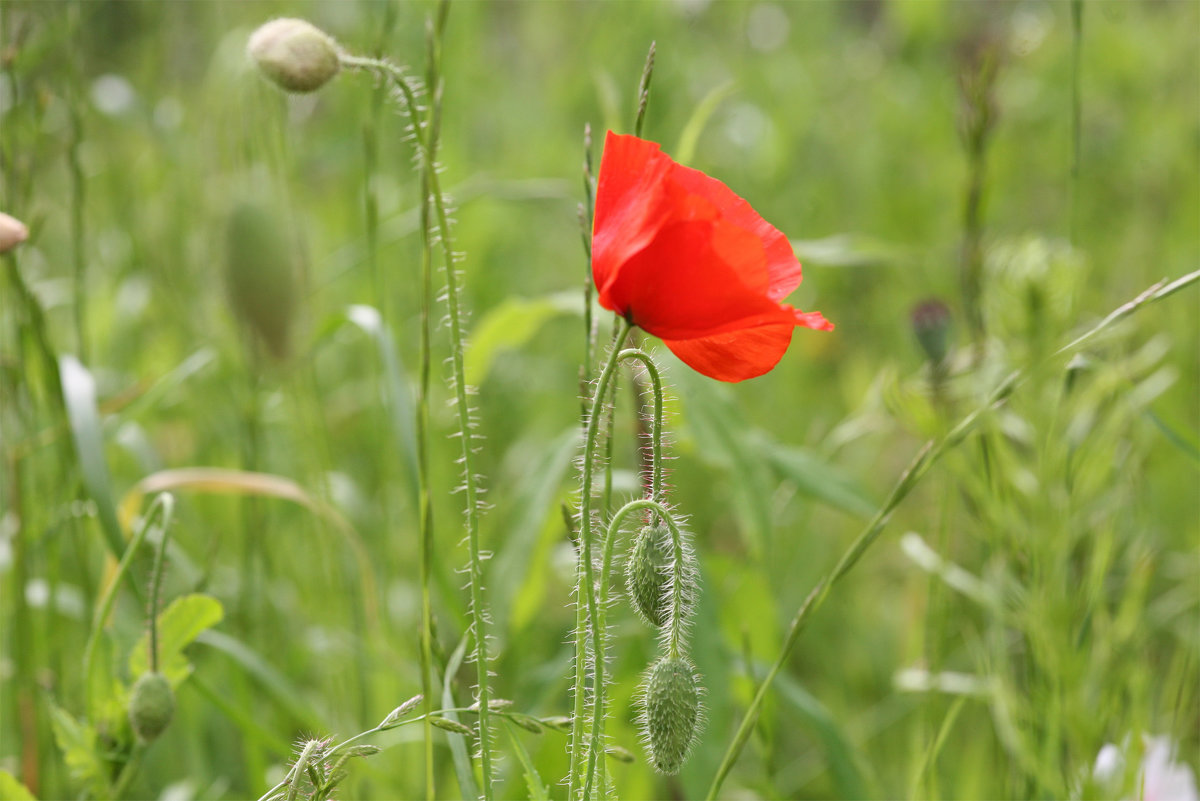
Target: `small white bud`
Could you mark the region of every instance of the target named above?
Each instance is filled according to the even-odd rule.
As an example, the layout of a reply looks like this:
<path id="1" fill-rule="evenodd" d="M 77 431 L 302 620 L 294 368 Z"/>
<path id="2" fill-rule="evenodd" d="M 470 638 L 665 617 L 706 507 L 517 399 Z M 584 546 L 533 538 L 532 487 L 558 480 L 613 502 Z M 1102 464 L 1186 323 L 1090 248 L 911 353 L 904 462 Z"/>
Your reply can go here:
<path id="1" fill-rule="evenodd" d="M 267 22 L 254 31 L 248 41 L 247 53 L 267 78 L 286 91 L 300 93 L 314 92 L 337 74 L 340 68 L 339 47 L 330 36 L 306 21 L 293 18 L 281 18 Z"/>

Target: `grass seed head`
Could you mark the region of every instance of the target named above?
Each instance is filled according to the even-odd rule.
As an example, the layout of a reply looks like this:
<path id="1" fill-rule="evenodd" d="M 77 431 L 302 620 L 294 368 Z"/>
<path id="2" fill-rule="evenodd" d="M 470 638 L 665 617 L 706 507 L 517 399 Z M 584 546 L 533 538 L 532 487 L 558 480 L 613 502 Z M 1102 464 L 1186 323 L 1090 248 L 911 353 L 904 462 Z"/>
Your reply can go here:
<path id="1" fill-rule="evenodd" d="M 267 22 L 254 31 L 248 42 L 247 53 L 266 77 L 285 91 L 297 93 L 309 93 L 318 89 L 334 77 L 340 71 L 339 46 L 330 36 L 306 21 L 293 18 L 281 18 Z"/>

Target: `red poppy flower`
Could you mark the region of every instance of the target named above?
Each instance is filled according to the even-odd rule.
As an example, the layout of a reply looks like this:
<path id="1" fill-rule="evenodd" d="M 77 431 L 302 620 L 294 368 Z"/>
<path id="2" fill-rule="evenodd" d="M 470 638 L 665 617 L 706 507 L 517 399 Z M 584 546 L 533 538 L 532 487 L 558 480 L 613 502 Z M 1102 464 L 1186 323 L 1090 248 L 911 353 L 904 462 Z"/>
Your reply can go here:
<path id="1" fill-rule="evenodd" d="M 781 301 L 801 283 L 801 267 L 786 237 L 720 181 L 674 162 L 654 142 L 608 132 L 598 179 L 593 236 L 593 274 L 600 304 L 661 339 L 679 358 L 704 375 L 732 382 L 759 376 L 773 368 L 784 355 L 796 326 L 829 331 L 834 327 L 818 312 L 802 312 Z"/>

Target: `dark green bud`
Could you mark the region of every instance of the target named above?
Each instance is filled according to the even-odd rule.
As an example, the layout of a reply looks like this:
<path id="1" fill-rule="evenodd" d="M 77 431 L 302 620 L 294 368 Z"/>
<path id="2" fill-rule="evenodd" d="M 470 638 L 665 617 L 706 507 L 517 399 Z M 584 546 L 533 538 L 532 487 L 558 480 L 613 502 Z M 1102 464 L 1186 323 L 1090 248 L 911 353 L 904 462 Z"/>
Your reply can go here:
<path id="1" fill-rule="evenodd" d="M 626 588 L 632 605 L 640 617 L 653 627 L 660 628 L 667 623 L 668 616 L 668 605 L 666 597 L 666 590 L 668 579 L 668 567 L 671 563 L 670 534 L 667 526 L 644 526 L 636 536 L 625 561 Z"/>
<path id="2" fill-rule="evenodd" d="M 677 774 L 686 758 L 699 729 L 700 692 L 695 671 L 687 660 L 680 657 L 664 657 L 653 665 L 647 677 L 645 686 L 643 723 L 648 744 L 650 761 L 657 770 L 666 774 Z"/>
<path id="3" fill-rule="evenodd" d="M 147 743 L 156 739 L 169 724 L 173 716 L 175 704 L 172 688 L 166 677 L 157 672 L 147 672 L 138 678 L 131 690 L 128 714 L 132 729 L 139 739 Z"/>

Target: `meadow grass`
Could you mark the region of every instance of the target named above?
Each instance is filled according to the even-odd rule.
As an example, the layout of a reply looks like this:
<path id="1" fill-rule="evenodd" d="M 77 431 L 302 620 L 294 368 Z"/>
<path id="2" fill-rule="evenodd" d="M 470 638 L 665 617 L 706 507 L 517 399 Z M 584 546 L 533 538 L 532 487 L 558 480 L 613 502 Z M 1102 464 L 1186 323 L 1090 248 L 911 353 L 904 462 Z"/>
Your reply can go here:
<path id="1" fill-rule="evenodd" d="M 69 797 L 184 798 L 323 797 L 324 767 L 346 771 L 338 797 L 565 797 L 571 767 L 577 516 L 582 398 L 601 369 L 611 319 L 584 294 L 579 219 L 590 216 L 581 132 L 643 130 L 674 156 L 723 180 L 793 239 L 807 278 L 794 301 L 836 322 L 834 334 L 799 332 L 779 368 L 746 384 L 722 385 L 688 370 L 650 336 L 639 339 L 666 381 L 667 495 L 686 520 L 702 577 L 687 650 L 704 684 L 707 721 L 678 777 L 656 775 L 640 746 L 635 697 L 660 644 L 625 602 L 606 608 L 606 739 L 593 781 L 623 798 L 1103 798 L 1117 792 L 1092 776 L 1106 742 L 1126 748 L 1125 788 L 1132 786 L 1147 735 L 1167 735 L 1193 769 L 1200 749 L 1200 346 L 1197 286 L 1169 283 L 1200 268 L 1200 64 L 1196 3 L 456 3 L 301 3 L 110 4 L 0 0 L 0 209 L 29 223 L 31 240 L 0 256 L 0 439 L 0 797 Z M 287 97 L 258 76 L 244 54 L 249 32 L 273 16 L 306 17 L 363 59 L 387 58 L 423 87 L 414 121 L 381 74 L 344 74 L 315 95 Z M 229 220 L 244 203 L 264 210 L 288 254 L 260 305 L 289 317 L 284 349 L 255 337 L 227 276 Z M 625 369 L 614 396 L 607 516 L 638 495 L 643 378 Z M 154 666 L 173 684 L 174 715 L 153 743 L 132 736 L 127 711 L 134 679 Z M 930 298 L 949 309 L 944 356 L 921 349 L 909 315 Z M 459 269 L 462 316 L 439 325 L 443 262 Z M 491 507 L 464 525 L 463 448 Z M 657 49 L 650 100 L 639 115 L 639 77 L 651 41 Z M 147 633 L 151 578 L 163 553 L 159 627 Z M 482 679 L 502 704 L 486 723 L 472 706 Z M 479 723 L 491 734 L 493 787 L 477 755 Z M 454 437 L 470 399 L 479 413 L 473 441 Z M 470 634 L 488 612 L 491 663 Z"/>

